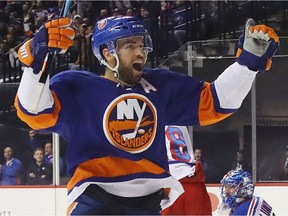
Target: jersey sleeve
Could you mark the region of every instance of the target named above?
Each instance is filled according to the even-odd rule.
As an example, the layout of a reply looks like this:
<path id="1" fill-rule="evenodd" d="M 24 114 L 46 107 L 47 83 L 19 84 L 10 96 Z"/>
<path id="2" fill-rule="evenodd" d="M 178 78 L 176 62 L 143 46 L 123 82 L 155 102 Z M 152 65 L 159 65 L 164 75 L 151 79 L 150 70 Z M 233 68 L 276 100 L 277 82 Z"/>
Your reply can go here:
<path id="1" fill-rule="evenodd" d="M 14 103 L 15 109 L 16 107 L 18 117 L 25 122 L 32 128 L 37 130 L 53 126 L 56 123 L 60 105 L 56 95 L 49 89 L 49 76 L 46 82 L 40 99 L 38 107 L 37 114 L 34 114 L 29 111 L 29 107 L 32 102 L 33 98 L 33 94 L 41 74 L 34 74 L 32 68 L 25 67 L 23 74 Z"/>
<path id="2" fill-rule="evenodd" d="M 41 130 L 47 132 L 51 132 L 53 127 L 53 131 L 57 132 L 57 128 L 55 127 L 61 115 L 62 123 L 69 120 L 69 115 L 73 115 L 74 106 L 71 106 L 73 102 L 77 97 L 73 93 L 73 89 L 75 89 L 75 80 L 73 83 L 73 75 L 70 75 L 71 79 L 68 79 L 64 72 L 56 75 L 49 81 L 49 76 L 46 82 L 39 102 L 38 109 L 36 114 L 29 111 L 29 106 L 33 99 L 33 92 L 36 86 L 39 79 L 40 74 L 34 74 L 31 68 L 25 68 L 23 76 L 19 86 L 17 94 L 15 98 L 14 105 L 17 111 L 17 114 L 20 119 L 25 122 L 32 128 L 36 130 Z M 70 112 L 61 112 L 63 106 Z"/>
<path id="3" fill-rule="evenodd" d="M 183 76 L 174 77 L 172 76 L 172 80 L 169 84 L 171 91 L 168 101 L 167 118 L 168 120 L 167 125 L 208 125 L 213 124 L 226 118 L 235 112 L 241 106 L 242 102 L 250 90 L 256 75 L 256 73 L 250 70 L 245 66 L 240 65 L 236 62 L 229 67 L 212 83 L 202 81 L 198 81 L 191 77 L 188 78 Z"/>

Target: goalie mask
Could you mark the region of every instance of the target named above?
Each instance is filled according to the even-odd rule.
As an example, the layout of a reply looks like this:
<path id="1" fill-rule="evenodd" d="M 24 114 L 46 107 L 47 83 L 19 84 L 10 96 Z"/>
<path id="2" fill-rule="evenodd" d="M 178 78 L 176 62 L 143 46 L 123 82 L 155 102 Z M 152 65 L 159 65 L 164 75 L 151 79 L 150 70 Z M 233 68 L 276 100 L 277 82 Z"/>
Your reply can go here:
<path id="1" fill-rule="evenodd" d="M 101 20 L 96 23 L 92 38 L 92 49 L 94 54 L 100 62 L 100 63 L 106 65 L 110 70 L 114 71 L 114 77 L 119 78 L 118 70 L 119 64 L 119 59 L 116 53 L 116 43 L 118 39 L 135 36 L 142 36 L 143 38 L 144 49 L 146 56 L 147 60 L 147 54 L 153 50 L 151 37 L 148 32 L 144 27 L 142 22 L 133 17 L 127 16 L 123 16 L 121 17 L 112 17 L 106 18 Z M 117 62 L 115 67 L 111 68 L 108 64 L 105 59 L 102 55 L 102 51 L 104 47 L 108 49 L 111 54 L 115 57 Z"/>
<path id="2" fill-rule="evenodd" d="M 232 208 L 236 207 L 238 203 L 242 202 L 245 198 L 249 198 L 253 197 L 254 190 L 254 186 L 250 173 L 246 172 L 241 169 L 236 169 L 238 170 L 232 170 L 227 173 L 223 178 L 221 181 L 221 195 L 224 206 L 225 209 Z"/>

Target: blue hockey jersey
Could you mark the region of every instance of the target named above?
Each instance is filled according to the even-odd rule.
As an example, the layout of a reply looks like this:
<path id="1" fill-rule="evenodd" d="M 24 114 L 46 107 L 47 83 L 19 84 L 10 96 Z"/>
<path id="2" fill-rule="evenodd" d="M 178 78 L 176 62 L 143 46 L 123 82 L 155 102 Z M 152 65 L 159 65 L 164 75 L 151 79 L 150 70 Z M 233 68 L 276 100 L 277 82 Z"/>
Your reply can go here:
<path id="1" fill-rule="evenodd" d="M 89 184 L 97 184 L 108 192 L 119 196 L 130 197 L 143 196 L 154 192 L 162 188 L 170 188 L 169 200 L 163 201 L 163 208 L 170 206 L 183 191 L 181 184 L 169 174 L 169 170 L 165 145 L 165 125 L 206 125 L 214 123 L 223 119 L 235 112 L 250 89 L 256 74 L 245 67 L 236 63 L 229 68 L 213 83 L 208 83 L 162 69 L 146 69 L 140 82 L 130 88 L 124 88 L 115 82 L 85 71 L 68 71 L 57 74 L 47 84 L 50 88 L 44 90 L 38 114 L 29 113 L 28 108 L 33 90 L 33 83 L 37 83 L 37 75 L 32 74 L 32 68 L 26 68 L 21 81 L 15 101 L 18 116 L 32 128 L 49 132 L 56 132 L 68 142 L 67 153 L 67 160 L 69 172 L 72 177 L 68 185 L 68 200 L 70 204 L 82 193 Z"/>

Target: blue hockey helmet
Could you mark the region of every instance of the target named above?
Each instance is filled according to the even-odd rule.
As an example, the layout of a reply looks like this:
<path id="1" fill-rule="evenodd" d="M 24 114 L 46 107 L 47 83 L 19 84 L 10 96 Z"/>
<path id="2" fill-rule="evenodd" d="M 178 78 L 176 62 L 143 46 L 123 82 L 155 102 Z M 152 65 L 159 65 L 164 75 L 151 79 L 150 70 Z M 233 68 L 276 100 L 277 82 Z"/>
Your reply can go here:
<path id="1" fill-rule="evenodd" d="M 232 170 L 227 173 L 223 178 L 221 181 L 221 195 L 223 203 L 226 209 L 235 207 L 235 206 L 246 198 L 250 198 L 253 196 L 254 192 L 254 185 L 250 173 L 241 169 L 235 169 L 237 170 Z"/>
<path id="2" fill-rule="evenodd" d="M 101 20 L 96 23 L 92 38 L 92 49 L 95 56 L 97 57 L 101 64 L 107 65 L 105 60 L 102 55 L 101 50 L 102 45 L 106 45 L 110 53 L 116 54 L 116 41 L 119 39 L 134 36 L 143 36 L 144 47 L 147 52 L 151 52 L 153 50 L 152 41 L 150 36 L 147 30 L 144 26 L 143 23 L 136 18 L 131 16 L 122 16 L 120 17 L 112 17 L 106 18 Z"/>

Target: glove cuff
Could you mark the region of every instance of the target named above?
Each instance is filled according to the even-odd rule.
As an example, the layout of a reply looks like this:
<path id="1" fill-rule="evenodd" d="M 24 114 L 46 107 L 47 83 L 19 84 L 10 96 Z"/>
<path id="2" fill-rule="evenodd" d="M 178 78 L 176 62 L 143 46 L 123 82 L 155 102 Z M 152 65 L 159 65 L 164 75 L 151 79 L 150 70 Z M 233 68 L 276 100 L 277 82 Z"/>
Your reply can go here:
<path id="1" fill-rule="evenodd" d="M 31 51 L 31 47 L 32 39 L 30 39 L 21 46 L 18 51 L 18 55 L 19 59 L 23 64 L 27 66 L 31 66 L 34 60 L 34 58 Z"/>
<path id="2" fill-rule="evenodd" d="M 266 67 L 272 66 L 270 65 L 272 64 L 267 61 L 270 60 L 266 57 L 265 56 L 259 57 L 251 53 L 246 51 L 247 50 L 242 50 L 242 51 L 239 55 L 239 59 L 238 57 L 237 62 L 241 65 L 247 66 L 249 68 L 255 71 L 257 71 L 262 72 L 266 70 Z M 238 52 L 237 53 L 238 55 Z"/>

